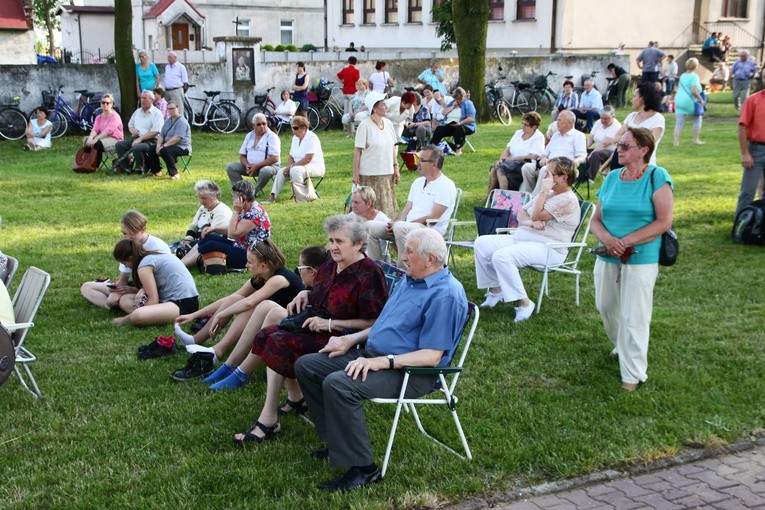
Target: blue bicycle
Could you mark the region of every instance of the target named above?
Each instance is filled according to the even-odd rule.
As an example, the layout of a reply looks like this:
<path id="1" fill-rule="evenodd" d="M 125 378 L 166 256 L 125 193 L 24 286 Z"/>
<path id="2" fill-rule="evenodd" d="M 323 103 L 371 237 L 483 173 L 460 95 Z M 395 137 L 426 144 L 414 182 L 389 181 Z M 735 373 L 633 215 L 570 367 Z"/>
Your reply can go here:
<path id="1" fill-rule="evenodd" d="M 57 138 L 65 134 L 71 124 L 86 132 L 91 132 L 95 118 L 103 112 L 100 105 L 101 92 L 89 92 L 85 89 L 75 90 L 74 93 L 78 95 L 78 103 L 76 109 L 71 107 L 62 96 L 63 85 L 61 85 L 57 92 L 53 90 L 42 91 L 43 105 L 50 110 L 48 120 L 52 123 L 51 136 Z"/>

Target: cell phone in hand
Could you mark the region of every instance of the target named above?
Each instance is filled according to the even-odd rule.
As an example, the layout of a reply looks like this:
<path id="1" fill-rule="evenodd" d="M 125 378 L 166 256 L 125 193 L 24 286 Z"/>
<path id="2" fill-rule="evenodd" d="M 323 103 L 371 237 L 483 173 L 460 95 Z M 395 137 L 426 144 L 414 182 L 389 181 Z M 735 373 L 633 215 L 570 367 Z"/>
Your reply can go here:
<path id="1" fill-rule="evenodd" d="M 114 284 L 110 283 L 106 285 L 108 286 L 107 287 L 111 289 L 115 289 L 118 287 Z"/>

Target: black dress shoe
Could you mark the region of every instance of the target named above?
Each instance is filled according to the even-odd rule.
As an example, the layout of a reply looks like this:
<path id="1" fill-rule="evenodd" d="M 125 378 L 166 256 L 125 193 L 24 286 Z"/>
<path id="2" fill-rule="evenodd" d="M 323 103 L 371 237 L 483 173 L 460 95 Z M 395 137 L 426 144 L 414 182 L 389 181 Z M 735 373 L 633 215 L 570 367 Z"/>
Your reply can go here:
<path id="1" fill-rule="evenodd" d="M 353 467 L 342 476 L 334 480 L 319 485 L 320 489 L 328 491 L 348 491 L 365 486 L 372 483 L 376 483 L 382 480 L 381 472 L 378 468 L 374 472 L 367 474 L 363 473 L 358 467 Z"/>

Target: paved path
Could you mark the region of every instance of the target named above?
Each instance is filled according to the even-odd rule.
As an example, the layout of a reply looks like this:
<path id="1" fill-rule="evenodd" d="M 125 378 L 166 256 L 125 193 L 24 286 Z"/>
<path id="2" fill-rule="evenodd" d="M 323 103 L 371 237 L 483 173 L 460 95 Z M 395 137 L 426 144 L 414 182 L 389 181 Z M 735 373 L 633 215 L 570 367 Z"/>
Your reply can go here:
<path id="1" fill-rule="evenodd" d="M 472 500 L 455 506 L 461 510 L 474 510 L 488 508 L 507 510 L 548 510 L 588 509 L 595 510 L 615 509 L 620 510 L 645 509 L 669 510 L 680 509 L 765 509 L 765 439 L 761 438 L 755 443 L 741 443 L 727 447 L 723 454 L 708 450 L 688 452 L 645 468 L 641 467 L 627 471 L 607 471 L 572 480 L 545 484 L 515 492 L 500 495 L 490 500 Z"/>

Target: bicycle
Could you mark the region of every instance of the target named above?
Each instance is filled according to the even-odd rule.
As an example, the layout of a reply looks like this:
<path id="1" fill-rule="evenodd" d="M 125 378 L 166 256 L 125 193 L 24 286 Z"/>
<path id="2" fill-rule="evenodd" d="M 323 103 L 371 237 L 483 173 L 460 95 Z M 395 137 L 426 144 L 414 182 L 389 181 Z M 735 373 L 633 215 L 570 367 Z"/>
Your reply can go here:
<path id="1" fill-rule="evenodd" d="M 245 115 L 245 123 L 242 127 L 246 130 L 250 129 L 252 125 L 252 118 L 258 113 L 263 113 L 268 117 L 274 115 L 277 104 L 270 98 L 269 93 L 276 88 L 271 86 L 264 94 L 255 96 L 254 101 L 255 105 L 248 110 Z"/>
<path id="2" fill-rule="evenodd" d="M 86 132 L 91 131 L 96 116 L 102 112 L 100 105 L 100 97 L 103 92 L 90 92 L 86 89 L 77 90 L 73 92 L 79 95 L 76 110 L 71 107 L 63 97 L 63 85 L 61 85 L 56 93 L 53 89 L 42 91 L 43 105 L 49 109 L 49 120 L 52 124 L 51 137 L 56 138 L 63 136 L 68 130 L 71 124 Z M 34 115 L 30 115 L 29 119 L 33 121 Z M 99 99 L 92 99 L 97 95 Z"/>
<path id="3" fill-rule="evenodd" d="M 321 107 L 319 110 L 320 123 L 318 129 L 327 130 L 334 121 L 337 125 L 341 123 L 344 110 L 344 106 L 340 103 L 333 93 L 337 88 L 330 85 L 334 82 L 323 82 L 323 79 L 319 84 L 319 95 Z"/>
<path id="4" fill-rule="evenodd" d="M 229 134 L 234 132 L 240 127 L 242 116 L 241 111 L 236 105 L 234 100 L 216 100 L 215 98 L 222 93 L 219 91 L 204 91 L 206 98 L 197 98 L 184 96 L 184 113 L 190 125 L 197 127 L 207 128 L 220 133 Z M 189 99 L 204 102 L 201 111 L 197 112 L 192 107 Z M 189 85 L 189 88 L 194 87 L 194 85 Z"/>
<path id="5" fill-rule="evenodd" d="M 510 104 L 503 98 L 503 94 L 501 90 L 498 86 L 500 80 L 494 80 L 496 81 L 485 84 L 485 91 L 492 113 L 495 118 L 499 119 L 502 124 L 509 126 L 512 120 L 510 109 Z"/>
<path id="6" fill-rule="evenodd" d="M 536 99 L 531 91 L 531 84 L 518 81 L 511 81 L 511 87 L 507 87 L 511 90 L 509 100 L 506 100 L 510 108 L 517 110 L 520 114 L 524 114 L 530 111 L 536 111 L 537 107 L 538 107 Z"/>
<path id="7" fill-rule="evenodd" d="M 593 89 L 600 91 L 595 83 L 595 80 L 600 71 L 594 70 L 589 74 L 581 75 L 581 86 L 575 86 L 574 90 L 580 98 L 584 90 L 584 85 L 585 81 L 589 80 L 593 80 Z M 565 79 L 572 79 L 574 76 L 566 76 Z"/>
<path id="8" fill-rule="evenodd" d="M 8 140 L 18 140 L 24 137 L 27 126 L 27 117 L 25 113 L 18 108 L 20 96 L 15 96 L 11 97 L 5 97 L 0 100 L 0 136 Z"/>
<path id="9" fill-rule="evenodd" d="M 557 74 L 551 71 L 550 71 L 545 75 L 541 75 L 536 77 L 533 82 L 533 86 L 530 90 L 537 102 L 537 111 L 543 113 L 550 113 L 558 97 L 554 90 L 549 87 L 548 78 L 550 76 L 554 76 Z"/>

